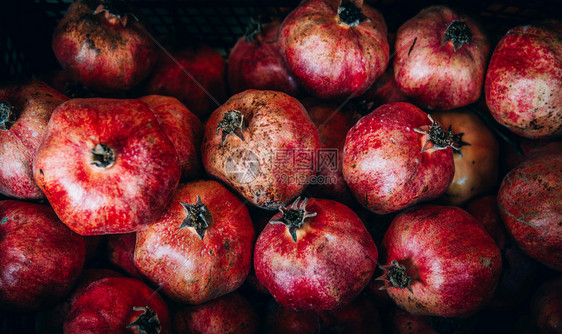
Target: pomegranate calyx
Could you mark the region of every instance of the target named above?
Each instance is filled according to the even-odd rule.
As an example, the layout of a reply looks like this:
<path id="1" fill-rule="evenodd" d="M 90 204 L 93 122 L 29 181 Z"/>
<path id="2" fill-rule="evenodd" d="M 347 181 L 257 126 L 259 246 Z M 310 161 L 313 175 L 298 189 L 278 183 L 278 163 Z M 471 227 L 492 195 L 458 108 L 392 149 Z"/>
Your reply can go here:
<path id="1" fill-rule="evenodd" d="M 454 142 L 454 146 L 451 146 L 453 150 L 453 152 L 458 154 L 462 157 L 463 156 L 461 150 L 462 146 L 471 146 L 471 144 L 463 141 L 462 138 L 464 134 L 465 133 L 461 133 L 455 134 L 453 132 L 452 137 L 452 141 Z M 452 131 L 450 126 L 448 131 Z"/>
<path id="2" fill-rule="evenodd" d="M 261 33 L 262 23 L 261 15 L 256 18 L 252 17 L 251 17 L 247 27 L 244 34 L 244 38 L 245 42 L 249 43 L 255 41 L 258 35 Z"/>
<path id="3" fill-rule="evenodd" d="M 197 200 L 195 204 L 180 202 L 180 205 L 185 209 L 187 214 L 179 227 L 180 230 L 186 227 L 194 227 L 201 241 L 203 240 L 206 230 L 213 222 L 213 218 L 211 213 L 206 205 L 205 206 L 198 195 Z"/>
<path id="4" fill-rule="evenodd" d="M 454 50 L 455 52 L 459 49 L 465 44 L 469 44 L 473 36 L 470 28 L 466 22 L 458 20 L 453 20 L 446 29 L 442 38 L 442 46 L 450 40 L 453 44 Z"/>
<path id="5" fill-rule="evenodd" d="M 291 205 L 289 208 L 285 207 L 280 207 L 279 209 L 282 214 L 282 217 L 275 219 L 271 220 L 270 223 L 273 224 L 281 223 L 286 225 L 289 229 L 289 232 L 294 242 L 298 241 L 297 240 L 296 231 L 303 226 L 306 219 L 317 215 L 317 212 L 307 212 L 306 207 L 309 199 L 305 197 L 301 203 L 299 196 Z"/>
<path id="6" fill-rule="evenodd" d="M 16 120 L 16 109 L 13 105 L 6 101 L 0 101 L 0 130 L 9 130 Z"/>
<path id="7" fill-rule="evenodd" d="M 405 265 L 400 265 L 397 260 L 393 260 L 390 265 L 378 265 L 383 270 L 383 274 L 375 279 L 377 280 L 384 281 L 384 286 L 378 289 L 382 290 L 387 289 L 393 287 L 402 289 L 407 288 L 412 294 L 411 283 L 411 277 L 405 274 L 407 269 Z"/>
<path id="8" fill-rule="evenodd" d="M 152 310 L 147 306 L 143 307 L 133 307 L 133 311 L 142 311 L 143 313 L 138 316 L 138 318 L 125 327 L 128 328 L 136 327 L 140 333 L 145 334 L 157 334 L 161 332 L 161 328 L 160 322 L 158 316 L 155 311 Z"/>
<path id="9" fill-rule="evenodd" d="M 120 23 L 124 29 L 126 27 L 129 15 L 138 22 L 138 19 L 135 15 L 131 13 L 125 0 L 101 0 L 101 2 L 95 10 L 93 16 L 103 12 L 107 21 L 112 24 Z"/>
<path id="10" fill-rule="evenodd" d="M 222 118 L 219 122 L 216 129 L 216 134 L 218 134 L 220 129 L 221 131 L 222 129 L 221 145 L 224 145 L 228 136 L 230 135 L 234 135 L 238 137 L 243 141 L 245 141 L 243 134 L 244 122 L 244 115 L 240 111 L 236 110 L 231 110 L 224 113 Z"/>
<path id="11" fill-rule="evenodd" d="M 413 130 L 418 133 L 428 136 L 422 147 L 422 153 L 432 148 L 438 150 L 445 149 L 451 147 L 453 150 L 460 151 L 460 147 L 456 144 L 455 140 L 455 135 L 452 130 L 451 125 L 448 130 L 444 130 L 442 126 L 432 118 L 430 114 L 427 114 L 432 124 L 424 126 L 420 128 L 414 128 Z"/>
<path id="12" fill-rule="evenodd" d="M 339 19 L 339 21 L 351 27 L 359 25 L 362 21 L 363 22 L 371 20 L 363 14 L 361 10 L 362 5 L 362 1 L 354 0 L 342 0 L 339 6 L 337 11 Z"/>
<path id="13" fill-rule="evenodd" d="M 91 154 L 91 164 L 97 167 L 102 168 L 110 168 L 114 164 L 115 160 L 115 155 L 114 150 L 107 146 L 108 145 L 98 143 L 90 152 Z"/>

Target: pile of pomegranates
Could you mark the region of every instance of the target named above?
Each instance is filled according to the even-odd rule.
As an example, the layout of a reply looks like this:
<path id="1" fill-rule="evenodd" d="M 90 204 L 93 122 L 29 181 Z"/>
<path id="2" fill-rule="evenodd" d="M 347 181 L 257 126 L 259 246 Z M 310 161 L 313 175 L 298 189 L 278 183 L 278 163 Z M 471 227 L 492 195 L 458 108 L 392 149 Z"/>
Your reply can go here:
<path id="1" fill-rule="evenodd" d="M 494 39 L 483 29 L 478 16 L 435 3 L 402 20 L 398 26 L 388 26 L 376 2 L 357 0 L 304 0 L 280 16 L 268 17 L 265 12 L 249 20 L 247 31 L 221 53 L 205 40 L 187 43 L 185 36 L 156 36 L 144 15 L 124 0 L 75 0 L 53 31 L 52 52 L 60 64 L 60 72 L 21 82 L 0 82 L 0 333 L 513 333 L 562 333 L 562 21 L 555 19 L 510 27 Z"/>

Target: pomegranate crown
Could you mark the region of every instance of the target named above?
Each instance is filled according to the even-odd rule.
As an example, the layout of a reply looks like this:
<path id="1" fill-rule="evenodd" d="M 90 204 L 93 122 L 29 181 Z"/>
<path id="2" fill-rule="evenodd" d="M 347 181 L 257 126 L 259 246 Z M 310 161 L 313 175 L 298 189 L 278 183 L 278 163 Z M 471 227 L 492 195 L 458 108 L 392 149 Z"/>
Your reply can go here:
<path id="1" fill-rule="evenodd" d="M 300 203 L 300 197 L 296 197 L 298 198 L 293 202 L 289 208 L 285 207 L 280 207 L 279 209 L 282 214 L 282 217 L 274 219 L 269 222 L 272 224 L 276 224 L 280 223 L 284 224 L 289 228 L 289 232 L 294 242 L 298 241 L 297 240 L 296 231 L 303 226 L 306 219 L 318 215 L 314 212 L 307 212 L 306 207 L 309 199 L 305 197 Z"/>
<path id="2" fill-rule="evenodd" d="M 194 227 L 201 241 L 203 240 L 206 230 L 213 222 L 213 218 L 211 213 L 206 205 L 205 206 L 198 195 L 197 200 L 195 204 L 190 204 L 182 202 L 179 203 L 185 210 L 187 214 L 181 224 L 179 228 L 180 230 L 186 227 Z"/>
<path id="3" fill-rule="evenodd" d="M 16 119 L 16 109 L 13 105 L 6 101 L 0 101 L 0 130 L 9 130 L 11 126 L 15 123 Z"/>
<path id="4" fill-rule="evenodd" d="M 221 145 L 224 145 L 228 136 L 230 135 L 234 135 L 238 137 L 243 141 L 245 141 L 243 134 L 244 122 L 244 115 L 240 111 L 236 110 L 225 111 L 222 118 L 217 125 L 216 130 L 217 135 L 221 129 L 222 130 Z"/>
<path id="5" fill-rule="evenodd" d="M 407 288 L 412 294 L 413 292 L 411 286 L 411 277 L 406 275 L 406 267 L 399 264 L 397 260 L 392 260 L 390 265 L 378 265 L 383 270 L 383 274 L 375 279 L 384 282 L 384 286 L 378 289 L 383 290 L 393 287 L 402 289 Z"/>
<path id="6" fill-rule="evenodd" d="M 131 328 L 136 327 L 140 333 L 147 334 L 156 334 L 160 333 L 161 329 L 160 322 L 158 316 L 155 311 L 152 310 L 147 306 L 143 307 L 133 307 L 133 311 L 142 311 L 143 313 L 139 315 L 139 317 L 133 322 L 126 326 L 126 328 Z"/>
<path id="7" fill-rule="evenodd" d="M 427 115 L 432 124 L 417 128 L 412 129 L 416 132 L 422 134 L 427 135 L 427 138 L 422 147 L 422 153 L 432 148 L 440 150 L 450 147 L 455 151 L 460 153 L 461 146 L 471 145 L 462 141 L 462 137 L 465 133 L 454 134 L 451 126 L 446 130 L 428 114 Z"/>
<path id="8" fill-rule="evenodd" d="M 100 3 L 95 10 L 93 14 L 96 15 L 100 13 L 104 13 L 106 20 L 111 23 L 114 24 L 118 22 L 122 25 L 123 28 L 127 26 L 128 18 L 130 15 L 135 21 L 139 21 L 137 17 L 133 14 L 132 14 L 126 1 L 124 0 L 101 0 Z"/>

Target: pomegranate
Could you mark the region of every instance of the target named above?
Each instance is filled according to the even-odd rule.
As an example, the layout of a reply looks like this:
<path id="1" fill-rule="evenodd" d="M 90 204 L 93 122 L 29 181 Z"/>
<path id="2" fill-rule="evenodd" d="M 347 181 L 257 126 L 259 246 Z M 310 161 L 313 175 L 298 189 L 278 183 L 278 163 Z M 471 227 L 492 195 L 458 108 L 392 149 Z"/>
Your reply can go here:
<path id="1" fill-rule="evenodd" d="M 228 82 L 232 91 L 238 93 L 248 89 L 271 90 L 280 91 L 292 96 L 299 96 L 302 92 L 302 88 L 297 80 L 294 76 L 287 68 L 280 54 L 278 43 L 278 35 L 281 22 L 278 18 L 268 21 L 260 17 L 259 19 L 251 19 L 250 24 L 244 36 L 239 38 L 229 54 L 228 61 Z"/>
<path id="2" fill-rule="evenodd" d="M 157 64 L 145 87 L 145 93 L 154 94 L 177 97 L 187 108 L 201 119 L 206 119 L 209 113 L 226 100 L 226 62 L 218 51 L 205 44 L 195 46 L 183 47 L 175 46 L 171 48 L 172 53 L 161 53 Z"/>
<path id="3" fill-rule="evenodd" d="M 247 90 L 232 97 L 223 105 L 212 113 L 206 124 L 202 148 L 202 158 L 205 169 L 208 174 L 223 181 L 251 203 L 259 207 L 273 209 L 280 207 L 302 193 L 316 173 L 316 154 L 320 145 L 317 129 L 309 117 L 306 110 L 298 100 L 282 92 L 254 90 Z"/>
<path id="4" fill-rule="evenodd" d="M 383 17 L 378 11 L 358 0 L 304 0 L 283 20 L 279 33 L 279 47 L 288 67 L 311 94 L 322 99 L 343 99 L 363 94 L 386 69 L 389 59 L 389 47 L 387 39 L 387 28 Z"/>
<path id="5" fill-rule="evenodd" d="M 150 108 L 140 100 L 92 99 L 72 99 L 62 104 L 55 110 L 47 127 L 45 136 L 34 160 L 33 173 L 35 180 L 62 221 L 74 231 L 83 235 L 92 235 L 134 232 L 153 222 L 163 211 L 179 181 L 181 172 L 176 151 Z"/>
<path id="6" fill-rule="evenodd" d="M 201 176 L 203 170 L 200 158 L 200 148 L 203 132 L 203 125 L 197 116 L 189 111 L 180 101 L 173 97 L 162 96 L 158 95 L 142 96 L 139 100 L 149 105 L 155 113 L 163 130 L 172 142 L 176 150 L 181 168 L 181 180 L 190 180 Z"/>
<path id="7" fill-rule="evenodd" d="M 71 4 L 63 18 L 59 22 L 53 36 L 52 47 L 56 57 L 63 68 L 72 74 L 73 79 L 92 89 L 104 92 L 112 92 L 129 90 L 138 84 L 150 73 L 156 63 L 157 55 L 156 46 L 148 32 L 131 11 L 124 0 L 77 0 Z"/>
<path id="8" fill-rule="evenodd" d="M 59 301 L 69 293 L 82 270 L 85 260 L 85 248 L 83 238 L 73 232 L 61 223 L 54 212 L 49 206 L 21 201 L 5 200 L 0 202 L 0 269 L 0 309 L 35 310 L 46 307 Z"/>
<path id="9" fill-rule="evenodd" d="M 560 195 L 562 191 L 562 142 L 553 142 L 536 151 L 526 160 L 509 172 L 504 178 L 497 195 L 498 206 L 507 230 L 513 237 L 521 249 L 534 259 L 555 270 L 562 271 L 562 207 L 560 203 Z"/>
<path id="10" fill-rule="evenodd" d="M 398 306 L 413 314 L 420 315 L 431 315 L 445 317 L 457 317 L 468 316 L 483 307 L 492 297 L 502 269 L 501 254 L 493 239 L 489 236 L 477 220 L 461 208 L 433 205 L 419 205 L 402 212 L 394 218 L 383 239 L 382 268 L 386 271 L 379 279 L 384 280 L 388 294 Z"/>
<path id="11" fill-rule="evenodd" d="M 77 298 L 67 316 L 63 326 L 65 334 L 82 333 L 120 333 L 171 333 L 171 324 L 167 306 L 160 296 L 143 282 L 134 278 L 118 277 L 107 277 L 91 283 Z"/>
<path id="12" fill-rule="evenodd" d="M 452 130 L 455 135 L 456 146 L 460 149 L 453 152 L 455 168 L 454 179 L 440 198 L 448 205 L 459 205 L 474 197 L 497 189 L 499 157 L 499 145 L 494 135 L 477 115 L 466 109 L 457 109 L 448 111 L 431 113 L 432 117 L 446 128 Z"/>
<path id="13" fill-rule="evenodd" d="M 299 312 L 317 312 L 333 311 L 350 303 L 365 288 L 372 276 L 376 265 L 377 251 L 375 244 L 359 217 L 348 207 L 332 200 L 322 199 L 305 199 L 301 202 L 298 197 L 290 207 L 282 207 L 260 234 L 255 245 L 254 256 L 254 266 L 257 278 L 268 290 L 279 304 L 291 310 Z"/>
<path id="14" fill-rule="evenodd" d="M 485 92 L 487 104 L 494 118 L 501 124 L 518 135 L 529 138 L 541 138 L 554 137 L 562 135 L 562 92 L 560 88 L 562 84 L 562 21 L 550 21 L 538 24 L 519 26 L 510 29 L 499 42 L 492 55 L 486 75 Z"/>
<path id="15" fill-rule="evenodd" d="M 251 267 L 252 248 L 255 238 L 255 232 L 247 209 L 242 202 L 217 181 L 196 181 L 179 185 L 169 205 L 160 218 L 147 228 L 138 232 L 134 256 L 134 263 L 141 273 L 152 282 L 159 285 L 163 292 L 172 299 L 185 303 L 199 304 L 212 300 L 237 289 L 242 285 Z"/>
<path id="16" fill-rule="evenodd" d="M 343 152 L 343 176 L 353 194 L 360 204 L 377 214 L 385 214 L 401 210 L 418 202 L 435 198 L 444 192 L 452 181 L 454 173 L 454 161 L 451 147 L 456 148 L 452 132 L 444 129 L 429 116 L 412 104 L 398 102 L 381 106 L 362 118 L 351 128 L 347 134 Z"/>
<path id="17" fill-rule="evenodd" d="M 37 79 L 23 84 L 6 86 L 0 89 L 0 193 L 13 198 L 32 200 L 43 199 L 44 195 L 33 179 L 32 166 L 33 159 L 42 140 L 49 120 L 54 109 L 68 98 Z"/>
<path id="18" fill-rule="evenodd" d="M 422 10 L 415 16 L 403 24 L 397 31 L 395 48 L 396 54 L 393 64 L 396 81 L 401 90 L 421 107 L 442 110 L 448 110 L 461 107 L 477 101 L 481 93 L 487 61 L 490 50 L 490 44 L 485 34 L 475 20 L 446 6 L 431 6 Z"/>
<path id="19" fill-rule="evenodd" d="M 176 311 L 173 318 L 174 329 L 176 333 L 197 333 L 204 334 L 227 333 L 234 333 L 243 334 L 258 333 L 260 323 L 257 312 L 247 299 L 237 292 L 234 292 L 200 305 L 185 306 Z"/>

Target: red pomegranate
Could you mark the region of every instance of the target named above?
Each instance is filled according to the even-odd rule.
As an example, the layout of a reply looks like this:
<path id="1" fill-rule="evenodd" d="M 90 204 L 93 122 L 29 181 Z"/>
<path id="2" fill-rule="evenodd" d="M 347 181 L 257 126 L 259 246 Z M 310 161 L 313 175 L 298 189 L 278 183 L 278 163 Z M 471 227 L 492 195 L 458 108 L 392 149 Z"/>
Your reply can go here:
<path id="1" fill-rule="evenodd" d="M 182 303 L 201 304 L 238 289 L 243 283 L 247 276 L 251 266 L 252 250 L 255 238 L 255 232 L 247 209 L 244 204 L 221 184 L 215 181 L 195 181 L 179 185 L 169 205 L 160 218 L 144 230 L 138 232 L 134 256 L 134 264 L 142 274 L 152 282 L 158 285 L 167 296 Z"/>
<path id="2" fill-rule="evenodd" d="M 157 293 L 141 281 L 137 279 L 124 277 L 107 277 L 89 284 L 76 300 L 67 316 L 63 326 L 64 334 L 103 333 L 125 334 L 132 333 L 172 333 L 170 318 L 167 305 Z"/>
<path id="3" fill-rule="evenodd" d="M 283 92 L 293 96 L 299 96 L 302 92 L 302 88 L 297 80 L 294 76 L 288 69 L 279 51 L 278 40 L 278 35 L 281 21 L 275 18 L 269 22 L 261 19 L 252 19 L 245 35 L 240 37 L 230 52 L 228 59 L 228 82 L 233 93 L 238 93 L 248 89 L 271 90 Z"/>
<path id="4" fill-rule="evenodd" d="M 398 306 L 413 314 L 452 317 L 468 316 L 483 307 L 492 297 L 502 269 L 501 254 L 494 241 L 475 218 L 461 208 L 432 205 L 419 205 L 405 211 L 396 216 L 387 231 L 383 240 L 382 264 L 385 274 L 379 278 L 385 281 L 387 292 Z"/>
<path id="5" fill-rule="evenodd" d="M 320 145 L 318 135 L 318 131 L 302 104 L 296 99 L 282 92 L 255 90 L 247 90 L 233 96 L 222 106 L 214 111 L 206 123 L 202 149 L 202 161 L 207 174 L 219 179 L 231 187 L 252 204 L 264 208 L 275 209 L 287 203 L 302 193 L 316 173 L 316 154 Z"/>
<path id="6" fill-rule="evenodd" d="M 37 79 L 24 84 L 6 86 L 0 89 L 0 193 L 10 197 L 29 200 L 41 199 L 45 197 L 33 179 L 32 164 L 34 157 L 46 131 L 47 124 L 54 109 L 68 98 Z"/>
<path id="7" fill-rule="evenodd" d="M 383 105 L 362 118 L 347 133 L 344 149 L 343 166 L 343 177 L 357 200 L 365 207 L 377 214 L 384 214 L 398 211 L 418 202 L 435 198 L 444 192 L 452 181 L 454 174 L 454 162 L 451 147 L 455 147 L 452 132 L 444 129 L 422 110 L 409 103 L 398 102 Z"/>
<path id="8" fill-rule="evenodd" d="M 56 57 L 62 67 L 70 72 L 75 80 L 90 88 L 103 92 L 111 92 L 129 90 L 141 82 L 152 70 L 157 58 L 156 46 L 147 31 L 128 7 L 124 0 L 77 0 L 71 4 L 63 18 L 59 22 L 53 36 L 52 47 Z"/>
<path id="9" fill-rule="evenodd" d="M 310 93 L 317 97 L 325 99 L 343 99 L 363 94 L 386 69 L 389 59 L 389 48 L 387 38 L 387 27 L 381 14 L 361 0 L 304 0 L 284 20 L 279 31 L 279 47 L 288 67 Z"/>
<path id="10" fill-rule="evenodd" d="M 71 290 L 82 270 L 85 260 L 85 249 L 83 237 L 76 234 L 62 224 L 52 209 L 46 205 L 10 200 L 0 201 L 0 269 L 0 309 L 35 310 L 53 305 L 63 299 Z"/>
<path id="11" fill-rule="evenodd" d="M 145 88 L 145 93 L 169 96 L 179 99 L 187 108 L 201 119 L 206 119 L 209 113 L 223 103 L 227 96 L 226 89 L 226 62 L 220 53 L 215 49 L 205 44 L 188 47 L 171 47 L 172 53 L 161 53 L 157 64 Z"/>
<path id="12" fill-rule="evenodd" d="M 127 100 L 93 98 L 89 99 L 72 99 L 60 105 L 53 113 L 47 127 L 45 136 L 39 148 L 33 164 L 33 173 L 35 180 L 62 221 L 74 231 L 83 235 L 93 235 L 134 232 L 151 223 L 162 213 L 179 181 L 181 171 L 176 151 L 172 143 L 162 129 L 153 111 L 144 103 L 135 99 Z"/>
<path id="13" fill-rule="evenodd" d="M 562 191 L 562 142 L 553 142 L 536 151 L 525 161 L 510 171 L 504 178 L 497 195 L 498 206 L 507 230 L 513 237 L 521 249 L 534 259 L 555 270 L 562 271 L 562 209 L 560 198 Z"/>
<path id="14" fill-rule="evenodd" d="M 297 198 L 290 207 L 281 207 L 281 212 L 274 216 L 258 237 L 254 251 L 254 266 L 257 278 L 264 285 L 279 304 L 291 310 L 299 312 L 320 312 L 333 311 L 348 304 L 357 297 L 370 280 L 376 267 L 377 249 L 371 237 L 359 217 L 348 207 L 335 201 L 324 199 L 303 199 Z"/>
<path id="15" fill-rule="evenodd" d="M 422 10 L 414 17 L 404 23 L 398 30 L 396 38 L 394 65 L 395 78 L 400 89 L 418 105 L 425 108 L 447 110 L 464 106 L 477 101 L 481 93 L 487 61 L 490 49 L 489 41 L 477 23 L 470 17 L 445 6 L 432 6 Z"/>
<path id="16" fill-rule="evenodd" d="M 537 24 L 518 26 L 510 29 L 497 45 L 491 57 L 486 75 L 485 92 L 487 105 L 495 119 L 514 133 L 527 138 L 540 138 L 557 137 L 562 135 L 562 72 L 562 21 L 550 21 Z"/>

